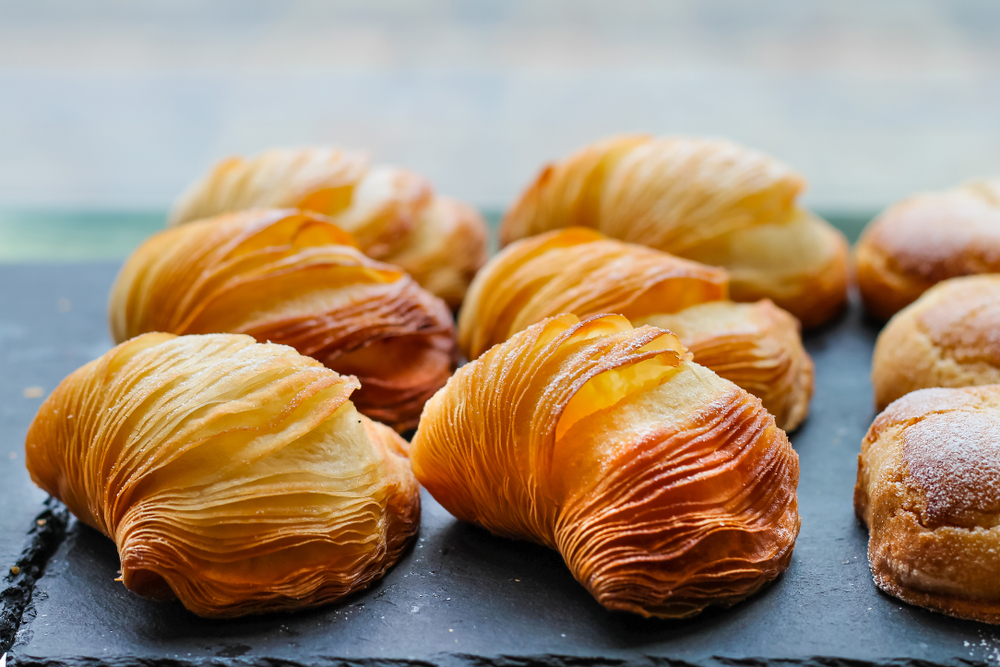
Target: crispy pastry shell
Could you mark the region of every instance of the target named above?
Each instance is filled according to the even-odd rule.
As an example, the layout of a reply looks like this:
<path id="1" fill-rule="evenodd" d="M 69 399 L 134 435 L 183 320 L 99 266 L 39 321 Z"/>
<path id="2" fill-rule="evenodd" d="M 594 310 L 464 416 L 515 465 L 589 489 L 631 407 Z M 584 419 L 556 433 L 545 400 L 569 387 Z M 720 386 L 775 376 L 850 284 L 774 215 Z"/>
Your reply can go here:
<path id="1" fill-rule="evenodd" d="M 483 526 L 499 535 L 535 541 L 558 550 L 577 579 L 607 608 L 631 611 L 645 616 L 686 617 L 714 604 L 731 605 L 749 596 L 787 568 L 799 526 L 797 507 L 798 458 L 785 436 L 755 397 L 690 360 L 677 337 L 649 326 L 634 329 L 624 317 L 612 314 L 581 320 L 564 314 L 533 325 L 458 370 L 445 387 L 429 401 L 410 449 L 412 467 L 420 483 L 454 516 Z"/>
<path id="2" fill-rule="evenodd" d="M 877 409 L 881 410 L 900 397 L 918 389 L 934 387 L 963 387 L 1000 383 L 1000 275 L 976 275 L 942 281 L 923 294 L 919 299 L 896 314 L 878 336 L 872 360 L 872 381 Z"/>
<path id="3" fill-rule="evenodd" d="M 873 423 L 861 445 L 854 499 L 855 511 L 870 531 L 868 554 L 875 584 L 882 590 L 909 603 L 961 618 L 1000 625 L 1000 482 L 1000 385 L 915 391 L 892 403 Z"/>
<path id="4" fill-rule="evenodd" d="M 985 180 L 966 184 L 943 192 L 916 195 L 891 206 L 865 229 L 856 247 L 856 263 L 857 281 L 866 309 L 884 321 L 912 302 L 936 283 L 951 278 L 975 274 L 1000 272 L 1000 180 Z"/>
<path id="5" fill-rule="evenodd" d="M 35 484 L 62 501 L 82 521 L 115 540 L 119 552 L 124 586 L 145 597 L 180 600 L 190 611 L 205 617 L 227 617 L 309 607 L 331 602 L 369 585 L 396 561 L 419 525 L 419 489 L 403 454 L 407 443 L 389 429 L 358 414 L 348 397 L 359 385 L 285 346 L 256 344 L 251 337 L 238 335 L 183 336 L 153 333 L 132 339 L 69 375 L 42 405 L 26 436 L 27 466 Z"/>
<path id="6" fill-rule="evenodd" d="M 737 304 L 727 300 L 727 278 L 724 271 L 684 260 L 647 247 L 611 239 L 591 229 L 575 227 L 542 234 L 512 243 L 490 260 L 472 283 L 459 318 L 459 345 L 470 360 L 533 323 L 564 312 L 582 317 L 609 311 L 629 317 L 634 324 L 650 324 L 673 331 L 694 355 L 694 360 L 762 399 L 765 408 L 774 415 L 779 427 L 791 431 L 806 417 L 813 388 L 813 364 L 803 346 L 796 319 L 767 300 L 752 304 Z"/>
<path id="7" fill-rule="evenodd" d="M 117 343 L 151 330 L 180 334 L 217 333 L 247 333 L 262 342 L 284 343 L 342 373 L 356 375 L 363 384 L 354 399 L 359 411 L 400 431 L 415 427 L 424 402 L 448 380 L 457 360 L 453 320 L 445 303 L 420 287 L 401 269 L 371 259 L 352 246 L 350 237 L 321 215 L 293 210 L 258 210 L 226 215 L 167 230 L 148 239 L 126 262 L 112 290 L 109 306 L 112 333 Z"/>
<path id="8" fill-rule="evenodd" d="M 620 240 L 646 245 L 679 256 L 717 265 L 732 270 L 734 299 L 752 301 L 767 297 L 799 318 L 805 327 L 815 326 L 834 316 L 846 303 L 846 239 L 824 221 L 796 207 L 795 200 L 804 186 L 802 177 L 768 156 L 729 142 L 686 138 L 653 138 L 645 136 L 626 136 L 595 143 L 557 164 L 547 166 L 506 215 L 500 230 L 503 244 L 554 229 L 575 226 L 591 227 Z"/>
<path id="9" fill-rule="evenodd" d="M 168 224 L 173 225 L 252 208 L 297 208 L 326 215 L 355 238 L 360 248 L 371 257 L 402 267 L 421 285 L 457 309 L 471 279 L 487 259 L 487 225 L 475 209 L 451 199 L 437 196 L 428 181 L 413 172 L 393 167 L 370 167 L 365 155 L 333 149 L 275 149 L 246 160 L 237 157 L 222 161 L 207 175 L 191 185 L 175 204 Z"/>

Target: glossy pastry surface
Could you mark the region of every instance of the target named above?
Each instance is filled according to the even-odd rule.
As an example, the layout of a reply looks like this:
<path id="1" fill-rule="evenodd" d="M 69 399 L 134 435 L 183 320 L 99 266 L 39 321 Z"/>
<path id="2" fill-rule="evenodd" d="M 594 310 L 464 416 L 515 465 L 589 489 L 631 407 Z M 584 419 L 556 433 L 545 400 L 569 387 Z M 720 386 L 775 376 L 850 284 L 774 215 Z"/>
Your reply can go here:
<path id="1" fill-rule="evenodd" d="M 584 319 L 565 314 L 533 325 L 461 368 L 428 403 L 409 454 L 417 479 L 452 514 L 504 536 L 535 541 L 559 550 L 573 574 L 603 606 L 649 616 L 680 617 L 694 615 L 710 605 L 731 605 L 752 594 L 787 568 L 799 526 L 797 507 L 798 456 L 757 399 L 694 362 L 674 335 L 654 327 L 633 328 L 623 316 L 607 315 Z"/>
<path id="2" fill-rule="evenodd" d="M 293 210 L 260 210 L 220 216 L 170 229 L 151 237 L 127 260 L 112 290 L 109 306 L 112 333 L 117 343 L 144 332 L 160 331 L 178 334 L 217 333 L 246 333 L 260 341 L 287 344 L 342 373 L 357 376 L 363 385 L 353 398 L 361 413 L 401 430 L 415 427 L 424 402 L 446 382 L 457 360 L 453 320 L 445 303 L 425 290 L 399 268 L 370 259 L 353 246 L 350 237 L 321 215 Z"/>
<path id="3" fill-rule="evenodd" d="M 876 585 L 887 593 L 904 601 L 950 615 L 989 623 L 1000 623 L 1000 490 L 1000 385 L 953 389 L 927 389 L 913 392 L 892 403 L 874 422 L 862 443 L 854 500 L 857 515 L 868 527 L 870 534 L 868 556 Z"/>
<path id="4" fill-rule="evenodd" d="M 985 274 L 945 280 L 939 283 L 893 317 L 878 336 L 872 360 L 872 381 L 877 409 L 882 409 L 908 392 L 931 387 L 964 387 L 1000 383 L 1000 276 Z"/>
<path id="5" fill-rule="evenodd" d="M 169 220 L 172 225 L 253 208 L 297 208 L 326 215 L 351 234 L 366 255 L 402 267 L 421 285 L 457 309 L 471 279 L 486 260 L 487 228 L 484 220 L 475 209 L 452 199 L 436 195 L 430 183 L 413 172 L 393 167 L 371 167 L 366 156 L 337 149 L 274 149 L 249 159 L 233 158 L 220 162 L 209 174 L 192 184 L 175 204 Z"/>
<path id="6" fill-rule="evenodd" d="M 580 317 L 607 312 L 625 315 L 635 324 L 651 324 L 672 330 L 694 354 L 694 360 L 758 396 L 783 429 L 792 430 L 806 417 L 813 388 L 813 363 L 803 347 L 797 320 L 768 301 L 740 305 L 727 300 L 727 276 L 723 270 L 702 265 L 640 245 L 621 242 L 590 229 L 575 227 L 537 235 L 512 243 L 491 260 L 473 282 L 459 318 L 459 344 L 470 360 L 531 324 L 562 313 L 571 313 Z"/>
<path id="7" fill-rule="evenodd" d="M 41 406 L 26 439 L 27 467 L 36 484 L 66 504 L 77 518 L 113 539 L 118 549 L 124 586 L 154 600 L 176 598 L 201 617 L 228 617 L 310 607 L 331 602 L 369 585 L 398 559 L 419 523 L 419 489 L 403 454 L 407 444 L 390 429 L 357 413 L 349 398 L 359 384 L 284 346 L 259 344 L 243 335 L 176 336 L 154 332 L 129 340 L 68 376 Z"/>
<path id="8" fill-rule="evenodd" d="M 846 239 L 825 222 L 796 206 L 796 199 L 806 183 L 796 172 L 772 158 L 727 141 L 679 137 L 654 139 L 646 136 L 623 136 L 592 144 L 563 161 L 546 167 L 504 218 L 500 231 L 503 244 L 554 229 L 572 226 L 591 227 L 619 240 L 646 245 L 672 254 L 733 269 L 733 296 L 741 301 L 768 298 L 798 317 L 807 328 L 828 320 L 842 308 L 846 299 Z"/>
<path id="9" fill-rule="evenodd" d="M 942 192 L 919 194 L 891 206 L 865 229 L 856 247 L 857 282 L 866 308 L 879 319 L 886 319 L 917 299 L 925 291 L 942 280 L 966 275 L 1000 272 L 1000 178 L 969 183 Z"/>

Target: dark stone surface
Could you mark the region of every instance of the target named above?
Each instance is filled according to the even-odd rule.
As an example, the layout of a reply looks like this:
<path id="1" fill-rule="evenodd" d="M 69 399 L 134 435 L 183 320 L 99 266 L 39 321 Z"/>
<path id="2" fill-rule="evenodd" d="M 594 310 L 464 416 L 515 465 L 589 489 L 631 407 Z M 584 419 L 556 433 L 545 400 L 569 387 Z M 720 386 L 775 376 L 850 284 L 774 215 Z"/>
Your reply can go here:
<path id="1" fill-rule="evenodd" d="M 302 613 L 219 621 L 199 620 L 177 604 L 144 601 L 115 582 L 119 562 L 112 542 L 92 530 L 74 523 L 39 582 L 12 650 L 12 665 L 335 665 L 440 664 L 490 666 L 642 664 L 657 665 L 701 664 L 720 665 L 807 664 L 852 667 L 865 664 L 996 664 L 1000 655 L 1000 632 L 990 626 L 953 619 L 910 606 L 882 594 L 874 587 L 865 555 L 867 534 L 854 518 L 851 501 L 859 442 L 872 418 L 869 360 L 876 331 L 855 310 L 826 330 L 810 335 L 807 342 L 817 364 L 817 388 L 810 419 L 792 438 L 801 459 L 800 502 L 803 524 L 791 567 L 776 583 L 742 604 L 685 621 L 653 621 L 605 611 L 572 579 L 557 554 L 544 548 L 497 538 L 477 528 L 457 522 L 426 494 L 420 541 L 382 581 L 344 603 Z M 51 270 L 65 281 L 93 294 L 80 304 L 103 327 L 103 303 L 111 273 L 67 267 Z M 38 366 L 36 383 L 49 389 L 67 370 L 53 364 Z M 35 406 L 23 400 L 21 423 L 26 424 Z M 52 329 L 60 315 L 51 312 Z M 18 345 L 35 344 L 27 336 Z M 91 354 L 103 350 L 95 341 Z"/>
<path id="2" fill-rule="evenodd" d="M 53 513 L 43 506 L 46 495 L 31 483 L 24 465 L 24 435 L 41 402 L 63 377 L 88 361 L 104 353 L 110 346 L 105 314 L 106 295 L 118 268 L 117 263 L 73 265 L 0 265 L 0 652 L 8 648 L 36 577 L 47 559 L 47 552 L 58 544 L 65 522 L 65 514 L 58 506 Z M 21 571 L 15 576 L 10 569 L 15 566 Z"/>

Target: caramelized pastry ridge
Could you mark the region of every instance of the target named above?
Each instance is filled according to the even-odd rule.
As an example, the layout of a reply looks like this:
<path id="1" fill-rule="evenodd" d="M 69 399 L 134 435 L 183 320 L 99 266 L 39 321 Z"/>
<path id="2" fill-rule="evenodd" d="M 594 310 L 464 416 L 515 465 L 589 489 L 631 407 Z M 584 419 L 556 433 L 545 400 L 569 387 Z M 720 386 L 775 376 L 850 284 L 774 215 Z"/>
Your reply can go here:
<path id="1" fill-rule="evenodd" d="M 65 503 L 77 518 L 115 540 L 121 560 L 122 582 L 137 594 L 157 599 L 178 598 L 192 612 L 206 617 L 227 617 L 309 607 L 331 602 L 369 585 L 399 558 L 419 523 L 419 489 L 403 455 L 406 443 L 388 428 L 357 413 L 349 398 L 359 385 L 354 378 L 343 377 L 286 346 L 258 344 L 243 335 L 176 336 L 152 332 L 132 339 L 69 375 L 41 406 L 26 439 L 27 467 L 36 484 Z"/>
<path id="2" fill-rule="evenodd" d="M 756 591 L 787 568 L 799 526 L 797 507 L 798 458 L 785 436 L 756 398 L 693 362 L 675 335 L 654 327 L 633 328 L 622 315 L 602 315 L 582 320 L 568 313 L 533 325 L 458 370 L 445 387 L 429 401 L 411 447 L 411 463 L 418 480 L 452 514 L 504 536 L 535 541 L 559 550 L 573 574 L 602 605 L 647 616 L 682 617 L 696 614 L 711 604 L 732 605 Z"/>
<path id="3" fill-rule="evenodd" d="M 144 332 L 161 331 L 178 334 L 217 333 L 247 333 L 259 341 L 287 344 L 342 373 L 356 375 L 362 383 L 354 401 L 362 413 L 401 430 L 415 427 L 424 402 L 446 381 L 458 360 L 453 321 L 447 305 L 423 289 L 399 268 L 370 259 L 353 246 L 350 237 L 321 215 L 293 210 L 262 210 L 226 215 L 167 230 L 150 238 L 126 262 L 111 292 L 109 311 L 113 336 L 117 343 Z"/>
<path id="4" fill-rule="evenodd" d="M 741 301 L 768 298 L 798 317 L 806 327 L 819 324 L 836 314 L 846 302 L 846 239 L 825 222 L 797 207 L 795 201 L 805 184 L 801 176 L 772 158 L 730 142 L 679 137 L 657 139 L 646 136 L 623 136 L 592 144 L 563 161 L 546 167 L 502 220 L 501 241 L 505 244 L 550 230 L 572 226 L 590 227 L 619 240 L 645 245 L 680 256 L 733 270 L 733 297 Z"/>
<path id="5" fill-rule="evenodd" d="M 427 181 L 413 172 L 393 167 L 370 167 L 365 155 L 333 149 L 275 149 L 250 159 L 232 158 L 219 163 L 209 174 L 191 185 L 175 204 L 168 223 L 172 226 L 204 218 L 255 208 L 296 208 L 326 215 L 355 238 L 360 248 L 371 257 L 402 267 L 421 285 L 457 309 L 471 279 L 486 260 L 487 244 L 486 223 L 475 209 L 451 199 L 439 197 Z"/>
<path id="6" fill-rule="evenodd" d="M 870 531 L 868 554 L 875 582 L 882 590 L 910 603 L 953 616 L 995 624 L 1000 623 L 1000 562 L 995 555 L 1000 548 L 1000 384 L 979 387 L 917 390 L 894 402 L 878 416 L 862 442 L 854 499 L 856 513 Z"/>
<path id="7" fill-rule="evenodd" d="M 801 342 L 798 321 L 768 301 L 740 305 L 727 300 L 727 276 L 723 270 L 702 265 L 646 247 L 611 239 L 591 229 L 573 227 L 534 236 L 512 243 L 490 260 L 473 282 L 459 317 L 459 345 L 470 360 L 530 325 L 557 314 L 571 313 L 580 317 L 606 312 L 624 315 L 637 325 L 648 324 L 672 330 L 694 355 L 693 359 L 762 399 L 765 408 L 774 415 L 780 428 L 792 430 L 806 417 L 813 388 L 813 365 Z"/>

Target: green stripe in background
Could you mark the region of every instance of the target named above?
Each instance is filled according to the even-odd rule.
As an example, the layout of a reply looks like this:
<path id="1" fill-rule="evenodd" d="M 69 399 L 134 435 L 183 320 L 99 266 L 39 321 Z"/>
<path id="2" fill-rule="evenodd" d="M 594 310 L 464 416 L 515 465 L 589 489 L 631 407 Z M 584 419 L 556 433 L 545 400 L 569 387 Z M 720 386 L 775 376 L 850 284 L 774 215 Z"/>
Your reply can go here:
<path id="1" fill-rule="evenodd" d="M 152 234 L 164 228 L 166 213 L 162 211 L 113 211 L 109 212 L 35 211 L 0 211 L 0 262 L 8 263 L 53 261 L 57 262 L 111 260 L 122 260 Z M 864 212 L 829 212 L 820 214 L 844 232 L 850 241 L 854 242 L 874 213 Z M 501 217 L 501 210 L 490 209 L 483 211 L 494 233 Z"/>

